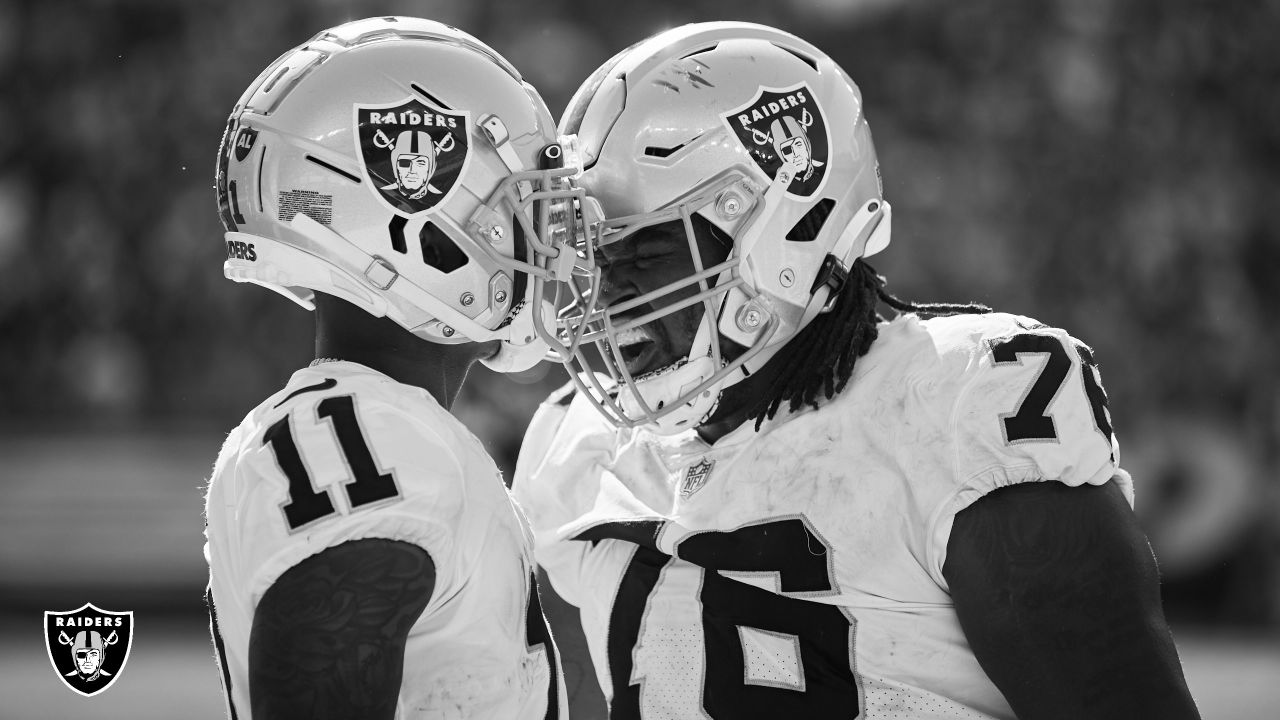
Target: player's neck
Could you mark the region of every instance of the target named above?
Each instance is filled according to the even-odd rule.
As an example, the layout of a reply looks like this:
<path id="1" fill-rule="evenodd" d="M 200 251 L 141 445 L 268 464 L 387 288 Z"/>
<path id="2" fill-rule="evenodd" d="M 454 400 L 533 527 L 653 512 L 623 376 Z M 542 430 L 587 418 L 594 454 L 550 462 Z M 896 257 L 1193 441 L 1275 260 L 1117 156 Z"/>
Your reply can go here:
<path id="1" fill-rule="evenodd" d="M 343 360 L 358 363 L 383 374 L 398 382 L 424 389 L 446 410 L 450 410 L 463 384 L 474 358 L 448 352 L 449 348 L 441 348 L 445 352 L 402 352 L 402 348 L 390 349 L 348 346 L 344 347 L 340 344 L 318 342 L 316 346 L 316 358 Z"/>
<path id="2" fill-rule="evenodd" d="M 315 348 L 316 358 L 335 359 L 359 363 L 384 374 L 399 382 L 424 389 L 446 410 L 451 408 L 472 364 L 482 352 L 477 344 L 443 345 L 431 343 L 416 337 L 389 319 L 372 317 L 345 302 L 327 296 L 317 295 Z"/>

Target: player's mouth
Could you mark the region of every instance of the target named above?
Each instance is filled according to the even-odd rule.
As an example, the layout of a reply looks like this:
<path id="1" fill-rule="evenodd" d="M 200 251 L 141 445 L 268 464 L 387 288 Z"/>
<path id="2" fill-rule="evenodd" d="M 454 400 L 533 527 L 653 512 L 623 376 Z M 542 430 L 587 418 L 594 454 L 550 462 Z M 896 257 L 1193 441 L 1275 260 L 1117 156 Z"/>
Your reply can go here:
<path id="1" fill-rule="evenodd" d="M 616 337 L 619 350 L 628 371 L 633 377 L 637 377 L 657 368 L 661 363 L 664 345 L 660 338 L 660 331 L 651 323 L 617 333 Z"/>

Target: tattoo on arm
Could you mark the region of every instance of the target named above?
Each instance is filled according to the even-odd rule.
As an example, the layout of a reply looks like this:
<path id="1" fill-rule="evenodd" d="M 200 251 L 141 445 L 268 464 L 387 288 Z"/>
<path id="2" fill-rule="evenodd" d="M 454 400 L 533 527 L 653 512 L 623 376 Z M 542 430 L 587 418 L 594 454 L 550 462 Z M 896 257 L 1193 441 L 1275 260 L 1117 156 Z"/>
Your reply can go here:
<path id="1" fill-rule="evenodd" d="M 404 650 L 409 631 L 431 598 L 436 572 L 430 556 L 421 548 L 404 542 L 379 539 L 352 540 L 318 553 L 286 571 L 263 596 L 255 610 L 249 646 L 250 694 L 254 720 L 286 718 L 393 718 L 403 674 Z"/>
<path id="2" fill-rule="evenodd" d="M 1051 482 L 1015 486 L 994 491 L 956 516 L 944 571 L 961 625 L 982 667 L 1002 691 L 1020 718 L 1088 717 L 1093 718 L 1134 717 L 1197 718 L 1160 603 L 1158 571 L 1148 543 L 1116 485 L 1072 487 Z"/>

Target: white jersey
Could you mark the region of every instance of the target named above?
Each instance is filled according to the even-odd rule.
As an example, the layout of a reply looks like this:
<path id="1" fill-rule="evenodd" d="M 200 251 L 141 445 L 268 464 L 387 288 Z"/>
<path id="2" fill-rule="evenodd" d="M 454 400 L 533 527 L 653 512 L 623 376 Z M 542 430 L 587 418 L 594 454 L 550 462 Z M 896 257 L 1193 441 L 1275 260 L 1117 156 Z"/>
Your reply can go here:
<path id="1" fill-rule="evenodd" d="M 559 663 L 537 598 L 528 528 L 481 443 L 426 392 L 351 362 L 330 362 L 296 372 L 286 387 L 252 411 L 227 439 L 216 462 L 207 497 L 207 546 L 215 639 L 233 713 L 242 720 L 249 720 L 248 648 L 255 606 L 283 572 L 310 556 L 347 541 L 374 538 L 403 541 L 424 548 L 434 562 L 436 577 L 431 599 L 408 635 L 396 718 L 491 718 L 498 720 L 566 717 L 565 695 Z"/>
<path id="2" fill-rule="evenodd" d="M 644 430 L 617 431 L 583 397 L 554 397 L 540 408 L 525 439 L 513 491 L 533 523 L 536 555 L 561 595 L 579 607 L 589 649 L 614 718 L 775 717 L 895 719 L 1013 718 L 1006 700 L 981 669 L 960 627 L 942 570 L 955 514 L 994 489 L 1022 482 L 1053 481 L 1075 486 L 1116 480 L 1132 503 L 1130 480 L 1117 466 L 1117 449 L 1092 353 L 1066 333 L 1014 315 L 992 314 L 920 319 L 907 315 L 885 325 L 844 391 L 820 407 L 769 420 L 757 434 L 751 421 L 708 447 L 692 431 L 665 438 Z"/>

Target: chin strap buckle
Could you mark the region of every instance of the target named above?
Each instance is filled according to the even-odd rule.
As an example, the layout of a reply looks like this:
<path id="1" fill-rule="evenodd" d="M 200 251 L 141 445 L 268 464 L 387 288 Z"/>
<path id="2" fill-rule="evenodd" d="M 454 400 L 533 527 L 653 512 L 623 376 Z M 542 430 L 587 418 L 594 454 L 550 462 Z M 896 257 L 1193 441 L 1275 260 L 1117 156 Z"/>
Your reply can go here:
<path id="1" fill-rule="evenodd" d="M 816 276 L 810 291 L 811 295 L 816 293 L 818 289 L 827 285 L 830 289 L 828 297 L 834 298 L 839 294 L 848 277 L 849 272 L 833 254 L 827 254 Z"/>
<path id="2" fill-rule="evenodd" d="M 370 265 L 365 269 L 364 274 L 366 280 L 380 291 L 387 291 L 399 276 L 397 272 L 390 262 L 375 255 Z"/>

